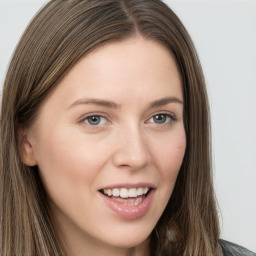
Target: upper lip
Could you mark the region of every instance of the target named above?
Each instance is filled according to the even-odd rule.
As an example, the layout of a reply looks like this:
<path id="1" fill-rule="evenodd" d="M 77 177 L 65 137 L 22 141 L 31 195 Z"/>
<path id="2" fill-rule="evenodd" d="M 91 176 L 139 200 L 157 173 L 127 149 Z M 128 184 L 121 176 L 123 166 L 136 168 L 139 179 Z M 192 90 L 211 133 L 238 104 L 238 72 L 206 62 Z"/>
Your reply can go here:
<path id="1" fill-rule="evenodd" d="M 123 188 L 127 188 L 127 189 L 131 188 L 135 188 L 146 187 L 151 189 L 155 189 L 157 187 L 154 184 L 146 182 L 140 182 L 138 183 L 122 183 L 107 185 L 99 189 L 99 190 L 106 189 Z"/>

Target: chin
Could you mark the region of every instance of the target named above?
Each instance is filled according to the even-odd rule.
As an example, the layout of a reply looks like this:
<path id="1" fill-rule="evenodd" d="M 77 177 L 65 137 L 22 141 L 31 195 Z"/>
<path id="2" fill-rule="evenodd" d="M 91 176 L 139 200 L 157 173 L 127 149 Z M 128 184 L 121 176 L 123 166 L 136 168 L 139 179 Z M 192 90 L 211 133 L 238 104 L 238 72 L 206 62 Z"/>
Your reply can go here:
<path id="1" fill-rule="evenodd" d="M 115 231 L 111 231 L 111 237 L 109 236 L 107 240 L 109 240 L 109 242 L 108 243 L 120 248 L 125 248 L 127 249 L 132 248 L 146 244 L 150 241 L 149 240 L 152 230 L 147 230 L 147 228 L 138 228 L 133 230 L 129 229 L 129 230 L 124 228 L 122 231 L 115 234 L 114 235 Z"/>

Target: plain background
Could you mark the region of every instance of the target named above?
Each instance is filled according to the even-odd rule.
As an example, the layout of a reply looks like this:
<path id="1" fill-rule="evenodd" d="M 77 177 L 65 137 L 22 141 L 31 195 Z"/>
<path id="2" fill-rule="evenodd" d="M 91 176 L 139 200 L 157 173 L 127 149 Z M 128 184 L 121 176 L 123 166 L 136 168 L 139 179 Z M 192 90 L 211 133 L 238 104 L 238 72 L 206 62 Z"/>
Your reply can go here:
<path id="1" fill-rule="evenodd" d="M 256 126 L 256 1 L 242 0 L 238 1 L 232 0 L 204 0 L 200 1 L 190 0 L 165 0 L 177 14 L 188 30 L 195 44 L 199 54 L 205 75 L 208 88 L 212 119 L 213 147 L 214 179 L 216 192 L 219 204 L 222 232 L 220 237 L 244 246 L 256 252 Z M 0 86 L 2 87 L 5 73 L 13 51 L 23 31 L 31 18 L 45 1 L 41 0 L 0 0 Z"/>

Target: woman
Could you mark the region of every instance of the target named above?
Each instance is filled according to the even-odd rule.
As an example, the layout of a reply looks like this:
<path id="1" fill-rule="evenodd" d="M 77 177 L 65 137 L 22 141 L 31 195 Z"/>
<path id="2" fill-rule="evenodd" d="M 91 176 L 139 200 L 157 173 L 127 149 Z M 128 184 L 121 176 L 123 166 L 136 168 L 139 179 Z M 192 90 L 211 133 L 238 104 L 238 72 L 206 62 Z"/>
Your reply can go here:
<path id="1" fill-rule="evenodd" d="M 160 1 L 123 0 L 68 1 L 58 0 L 49 2 L 35 17 L 22 37 L 11 62 L 4 85 L 1 120 L 1 255 L 192 255 L 255 255 L 241 247 L 219 240 L 219 226 L 211 176 L 209 115 L 206 91 L 202 71 L 192 42 L 184 27 L 172 11 Z"/>

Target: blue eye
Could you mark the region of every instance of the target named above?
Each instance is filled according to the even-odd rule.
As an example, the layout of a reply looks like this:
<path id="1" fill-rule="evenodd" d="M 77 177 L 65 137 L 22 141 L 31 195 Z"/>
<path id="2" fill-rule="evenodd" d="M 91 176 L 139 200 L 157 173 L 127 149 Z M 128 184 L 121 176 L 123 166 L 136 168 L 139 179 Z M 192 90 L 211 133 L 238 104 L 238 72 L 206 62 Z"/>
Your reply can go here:
<path id="1" fill-rule="evenodd" d="M 163 124 L 167 124 L 172 122 L 170 121 L 175 121 L 175 117 L 170 116 L 172 115 L 164 114 L 157 114 L 153 116 L 149 119 L 149 123 Z"/>
<path id="2" fill-rule="evenodd" d="M 107 120 L 105 120 L 107 119 L 101 116 L 96 115 L 94 116 L 90 116 L 85 118 L 84 121 L 86 123 L 93 126 L 96 126 L 105 124 Z"/>

